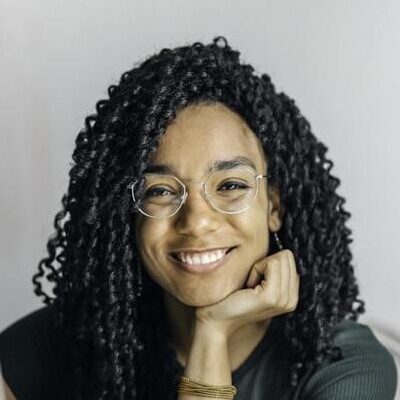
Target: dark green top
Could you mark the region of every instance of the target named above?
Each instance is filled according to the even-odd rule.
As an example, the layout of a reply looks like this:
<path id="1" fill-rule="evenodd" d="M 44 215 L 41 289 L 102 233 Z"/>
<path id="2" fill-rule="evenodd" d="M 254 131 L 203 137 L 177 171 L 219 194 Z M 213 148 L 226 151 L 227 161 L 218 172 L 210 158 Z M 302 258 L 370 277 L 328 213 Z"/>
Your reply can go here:
<path id="1" fill-rule="evenodd" d="M 308 376 L 304 377 L 296 391 L 292 392 L 288 383 L 288 370 L 287 351 L 273 320 L 266 334 L 243 364 L 232 373 L 232 380 L 238 391 L 235 400 L 340 400 L 393 400 L 395 395 L 397 376 L 396 368 L 393 357 L 376 338 L 368 326 L 349 320 L 343 321 L 335 327 L 334 342 L 342 348 L 344 359 L 333 363 L 325 362 Z M 72 382 L 72 366 L 70 362 L 68 345 L 59 332 L 54 332 L 50 319 L 51 306 L 42 308 L 15 322 L 0 334 L 0 360 L 3 376 L 18 400 L 72 399 L 68 395 Z"/>

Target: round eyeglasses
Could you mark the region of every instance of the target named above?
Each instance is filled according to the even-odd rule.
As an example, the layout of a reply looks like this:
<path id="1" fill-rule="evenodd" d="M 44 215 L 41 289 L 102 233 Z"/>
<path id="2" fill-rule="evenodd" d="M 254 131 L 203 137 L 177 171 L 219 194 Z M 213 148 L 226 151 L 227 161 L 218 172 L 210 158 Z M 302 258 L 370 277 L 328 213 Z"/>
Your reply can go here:
<path id="1" fill-rule="evenodd" d="M 240 213 L 249 208 L 257 195 L 258 191 L 258 180 L 269 177 L 268 175 L 254 175 L 253 172 L 243 168 L 235 168 L 233 169 L 212 172 L 205 181 L 200 182 L 196 181 L 190 181 L 202 184 L 204 196 L 210 206 L 220 212 L 228 214 L 235 214 Z M 131 185 L 132 197 L 135 205 L 135 209 L 146 216 L 154 218 L 167 218 L 176 214 L 187 199 L 188 193 L 186 185 L 174 175 L 170 175 L 151 173 L 143 175 Z"/>

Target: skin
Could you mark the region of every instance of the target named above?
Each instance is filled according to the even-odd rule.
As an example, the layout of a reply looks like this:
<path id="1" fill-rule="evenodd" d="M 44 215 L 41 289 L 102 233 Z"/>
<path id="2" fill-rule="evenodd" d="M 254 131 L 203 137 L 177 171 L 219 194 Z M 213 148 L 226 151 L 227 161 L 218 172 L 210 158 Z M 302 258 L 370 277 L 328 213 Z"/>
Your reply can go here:
<path id="1" fill-rule="evenodd" d="M 225 214 L 213 209 L 204 198 L 201 185 L 196 183 L 189 184 L 189 195 L 179 212 L 170 218 L 156 219 L 138 214 L 135 221 L 138 250 L 147 272 L 163 289 L 165 307 L 170 329 L 169 341 L 177 352 L 179 362 L 186 367 L 185 376 L 212 384 L 229 384 L 231 371 L 239 367 L 256 347 L 268 328 L 273 316 L 294 310 L 297 304 L 299 280 L 296 272 L 293 254 L 287 249 L 269 256 L 269 231 L 277 232 L 282 224 L 282 210 L 278 191 L 263 180 L 259 181 L 259 193 L 250 208 L 239 214 Z M 256 167 L 254 174 L 265 174 L 267 163 L 261 144 L 254 133 L 240 116 L 220 103 L 191 105 L 180 111 L 168 128 L 151 160 L 151 164 L 165 164 L 171 166 L 182 181 L 186 184 L 192 180 L 203 181 L 208 175 L 206 168 L 215 161 L 244 156 L 252 160 Z M 187 272 L 177 267 L 168 257 L 168 253 L 176 249 L 189 248 L 201 249 L 238 246 L 231 254 L 228 262 L 213 271 L 199 275 Z M 192 399 L 191 395 L 181 395 L 180 399 Z M 219 360 L 213 360 L 216 353 Z"/>

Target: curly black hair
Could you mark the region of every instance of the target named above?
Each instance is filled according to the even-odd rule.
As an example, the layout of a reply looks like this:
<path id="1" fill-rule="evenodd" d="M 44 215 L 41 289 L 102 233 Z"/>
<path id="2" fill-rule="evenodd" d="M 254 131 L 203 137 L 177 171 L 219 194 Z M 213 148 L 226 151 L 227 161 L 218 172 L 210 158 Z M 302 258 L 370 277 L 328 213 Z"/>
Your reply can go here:
<path id="1" fill-rule="evenodd" d="M 327 147 L 317 139 L 292 99 L 282 92 L 277 92 L 268 75 L 258 75 L 252 66 L 241 62 L 239 52 L 231 48 L 224 37 L 217 37 L 209 44 L 195 43 L 171 49 L 166 48 L 122 74 L 119 84 L 108 87 L 108 98 L 96 103 L 96 112 L 86 118 L 85 125 L 76 138 L 68 190 L 62 199 L 62 209 L 55 216 L 55 233 L 47 243 L 48 256 L 40 261 L 37 272 L 33 277 L 36 295 L 42 296 L 45 304 L 54 306 L 56 323 L 75 345 L 76 399 L 177 399 L 178 368 L 175 351 L 166 344 L 166 323 L 160 287 L 142 270 L 134 237 L 134 207 L 128 187 L 144 170 L 168 125 L 180 110 L 191 104 L 220 102 L 239 114 L 256 134 L 264 149 L 272 184 L 278 188 L 285 214 L 280 234 L 283 245 L 293 252 L 301 282 L 298 307 L 294 312 L 277 317 L 291 355 L 288 378 L 292 387 L 296 387 L 303 374 L 321 363 L 326 356 L 334 360 L 342 358 L 341 350 L 332 343 L 331 328 L 343 319 L 357 319 L 364 310 L 364 301 L 360 300 L 352 262 L 350 230 L 345 224 L 351 214 L 342 207 L 345 201 L 336 191 L 341 181 L 330 173 L 334 163 L 326 158 Z M 41 282 L 44 278 L 53 283 L 53 297 L 46 294 Z"/>

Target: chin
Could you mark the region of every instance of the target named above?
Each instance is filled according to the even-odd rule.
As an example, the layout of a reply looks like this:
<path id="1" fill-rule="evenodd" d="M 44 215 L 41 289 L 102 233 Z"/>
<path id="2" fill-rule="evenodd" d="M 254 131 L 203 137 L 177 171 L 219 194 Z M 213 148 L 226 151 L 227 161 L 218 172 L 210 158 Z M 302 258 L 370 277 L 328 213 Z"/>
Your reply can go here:
<path id="1" fill-rule="evenodd" d="M 189 292 L 185 293 L 181 293 L 180 297 L 180 301 L 186 305 L 194 307 L 204 307 L 213 305 L 225 299 L 229 295 L 237 289 L 231 290 L 227 288 L 224 290 L 210 290 L 206 292 L 203 290 L 193 290 Z"/>

